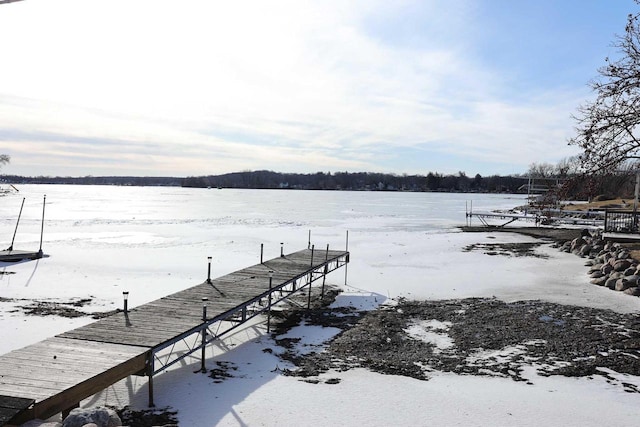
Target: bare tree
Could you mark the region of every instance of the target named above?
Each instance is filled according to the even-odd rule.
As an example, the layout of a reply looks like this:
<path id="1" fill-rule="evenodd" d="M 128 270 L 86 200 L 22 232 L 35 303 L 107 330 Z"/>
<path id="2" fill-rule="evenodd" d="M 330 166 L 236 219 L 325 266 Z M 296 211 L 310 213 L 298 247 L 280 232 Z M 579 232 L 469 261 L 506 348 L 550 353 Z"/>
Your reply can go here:
<path id="1" fill-rule="evenodd" d="M 6 164 L 10 162 L 10 156 L 5 154 L 0 154 L 0 167 L 4 164 Z"/>
<path id="2" fill-rule="evenodd" d="M 536 162 L 530 164 L 527 173 L 528 177 L 533 178 L 552 178 L 555 174 L 555 166 L 549 163 L 534 163 Z"/>
<path id="3" fill-rule="evenodd" d="M 595 174 L 615 170 L 623 163 L 640 159 L 640 13 L 629 14 L 624 35 L 618 36 L 613 44 L 621 54 L 619 59 L 614 60 L 606 58 L 606 64 L 598 70 L 599 76 L 589 84 L 597 96 L 594 100 L 583 105 L 578 109 L 579 113 L 575 118 L 577 135 L 568 141 L 584 150 L 580 157 L 581 163 L 586 172 Z M 640 5 L 640 0 L 634 1 Z"/>

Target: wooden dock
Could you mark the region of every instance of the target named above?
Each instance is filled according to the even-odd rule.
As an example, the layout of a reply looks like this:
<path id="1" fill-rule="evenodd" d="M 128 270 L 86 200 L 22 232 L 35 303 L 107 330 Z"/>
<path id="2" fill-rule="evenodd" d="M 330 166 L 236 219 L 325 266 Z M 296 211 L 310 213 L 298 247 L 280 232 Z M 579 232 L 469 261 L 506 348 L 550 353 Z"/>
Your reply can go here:
<path id="1" fill-rule="evenodd" d="M 149 404 L 153 406 L 153 376 L 197 351 L 202 351 L 201 364 L 205 368 L 204 348 L 208 344 L 243 324 L 251 318 L 264 313 L 269 317 L 271 307 L 296 292 L 307 290 L 310 299 L 312 283 L 321 279 L 323 288 L 328 273 L 349 263 L 349 251 L 325 250 L 307 249 L 278 257 L 215 279 L 208 278 L 201 284 L 67 332 L 33 345 L 0 356 L 0 425 L 21 423 L 34 418 L 44 419 L 78 406 L 80 401 L 131 375 L 145 375 L 149 377 Z M 177 344 L 183 345 L 180 352 L 173 351 Z"/>

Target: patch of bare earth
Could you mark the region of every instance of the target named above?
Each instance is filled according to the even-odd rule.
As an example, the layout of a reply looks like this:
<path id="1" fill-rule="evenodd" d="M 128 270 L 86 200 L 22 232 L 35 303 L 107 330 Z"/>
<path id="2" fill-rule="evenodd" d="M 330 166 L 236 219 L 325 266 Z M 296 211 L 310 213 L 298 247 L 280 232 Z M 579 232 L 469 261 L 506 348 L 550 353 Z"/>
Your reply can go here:
<path id="1" fill-rule="evenodd" d="M 600 375 L 629 392 L 640 392 L 637 386 L 615 378 L 606 369 L 621 373 L 640 376 L 640 319 L 635 315 L 617 313 L 613 311 L 533 301 L 507 303 L 494 299 L 469 298 L 460 300 L 418 301 L 400 300 L 396 306 L 383 306 L 377 310 L 362 312 L 342 309 L 336 312 L 326 307 L 317 307 L 310 310 L 288 310 L 272 336 L 286 349 L 281 357 L 293 363 L 297 368 L 284 372 L 311 382 L 319 382 L 319 375 L 331 370 L 337 372 L 360 367 L 384 374 L 401 375 L 428 381 L 431 372 L 437 371 L 471 375 L 508 377 L 516 381 L 533 381 L 522 376 L 524 367 L 532 367 L 542 376 L 557 375 L 587 377 Z M 323 351 L 307 354 L 298 354 L 293 346 L 277 338 L 293 324 L 298 324 L 302 319 L 307 324 L 338 327 L 343 331 L 327 344 Z"/>

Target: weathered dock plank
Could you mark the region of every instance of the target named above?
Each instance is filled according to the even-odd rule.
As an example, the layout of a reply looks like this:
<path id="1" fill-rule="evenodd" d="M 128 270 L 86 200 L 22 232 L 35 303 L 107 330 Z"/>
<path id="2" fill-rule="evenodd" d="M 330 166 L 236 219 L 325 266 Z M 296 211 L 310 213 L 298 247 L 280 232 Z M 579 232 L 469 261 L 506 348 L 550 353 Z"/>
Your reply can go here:
<path id="1" fill-rule="evenodd" d="M 25 420 L 40 416 L 46 417 L 66 409 L 83 399 L 128 376 L 145 369 L 148 348 L 100 343 L 99 347 L 92 343 L 87 346 L 85 341 L 54 337 L 27 347 L 10 352 L 0 357 L 0 394 L 11 395 L 33 400 L 36 404 L 21 415 Z M 56 357 L 59 352 L 61 357 Z"/>

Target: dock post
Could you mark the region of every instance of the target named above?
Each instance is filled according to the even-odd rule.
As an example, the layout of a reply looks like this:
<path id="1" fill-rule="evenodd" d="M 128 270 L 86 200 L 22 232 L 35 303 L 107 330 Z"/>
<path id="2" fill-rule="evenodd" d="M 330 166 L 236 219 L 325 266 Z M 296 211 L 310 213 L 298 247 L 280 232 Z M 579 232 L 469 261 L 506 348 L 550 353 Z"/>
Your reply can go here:
<path id="1" fill-rule="evenodd" d="M 283 244 L 285 243 L 281 242 L 280 244 L 281 246 L 281 250 L 280 257 L 284 257 L 283 248 Z"/>
<path id="2" fill-rule="evenodd" d="M 310 266 L 313 267 L 314 254 L 315 246 L 316 245 L 312 245 L 311 248 L 311 261 Z"/>
<path id="3" fill-rule="evenodd" d="M 202 330 L 202 340 L 201 363 L 201 372 L 206 373 L 207 371 L 205 365 L 205 361 L 206 353 L 205 355 L 206 345 L 206 340 L 207 328 L 206 324 L 207 316 L 207 304 L 208 298 L 203 296 L 202 301 L 203 306 L 202 311 L 202 319 L 204 323 L 204 326 Z"/>
<path id="4" fill-rule="evenodd" d="M 267 333 L 271 332 L 270 331 L 271 308 L 272 302 L 272 287 L 273 273 L 274 273 L 271 269 L 269 272 L 269 287 L 268 302 L 267 323 Z"/>
<path id="5" fill-rule="evenodd" d="M 311 245 L 311 230 L 309 230 L 308 235 L 308 249 L 310 249 Z"/>
<path id="6" fill-rule="evenodd" d="M 127 291 L 123 291 L 123 310 L 124 314 L 127 314 L 128 312 L 128 296 L 129 292 Z"/>
<path id="7" fill-rule="evenodd" d="M 212 257 L 210 256 L 207 257 L 208 261 L 208 270 L 206 283 L 210 284 L 212 283 L 211 276 L 211 265 Z"/>
<path id="8" fill-rule="evenodd" d="M 265 244 L 261 243 L 260 256 L 260 264 L 263 264 L 263 257 L 264 249 L 264 245 Z"/>

